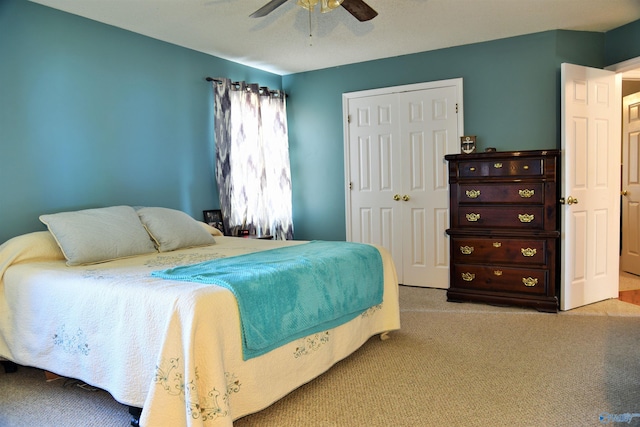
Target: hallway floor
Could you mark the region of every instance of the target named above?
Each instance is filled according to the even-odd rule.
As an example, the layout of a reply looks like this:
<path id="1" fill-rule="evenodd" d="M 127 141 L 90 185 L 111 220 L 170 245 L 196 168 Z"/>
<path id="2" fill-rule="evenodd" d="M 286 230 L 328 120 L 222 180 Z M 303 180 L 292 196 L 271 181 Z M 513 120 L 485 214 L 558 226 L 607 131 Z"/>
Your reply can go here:
<path id="1" fill-rule="evenodd" d="M 637 290 L 634 290 L 620 291 L 618 300 L 638 305 L 640 305 L 640 289 L 635 289 Z"/>
<path id="2" fill-rule="evenodd" d="M 620 275 L 619 300 L 622 301 L 638 305 L 640 305 L 640 277 L 632 274 L 620 271 Z"/>

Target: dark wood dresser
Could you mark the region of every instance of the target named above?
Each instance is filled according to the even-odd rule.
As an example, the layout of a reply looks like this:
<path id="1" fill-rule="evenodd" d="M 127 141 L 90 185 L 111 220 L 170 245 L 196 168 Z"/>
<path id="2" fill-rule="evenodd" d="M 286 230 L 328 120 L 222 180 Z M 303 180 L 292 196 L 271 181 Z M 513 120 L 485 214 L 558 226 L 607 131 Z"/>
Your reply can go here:
<path id="1" fill-rule="evenodd" d="M 559 279 L 557 258 L 559 251 L 558 187 L 560 152 L 556 150 L 539 151 L 497 152 L 451 155 L 444 156 L 449 163 L 450 207 L 450 227 L 447 231 L 450 237 L 450 286 L 447 293 L 448 301 L 462 302 L 468 301 L 502 305 L 513 305 L 533 307 L 541 311 L 558 312 L 557 284 Z"/>

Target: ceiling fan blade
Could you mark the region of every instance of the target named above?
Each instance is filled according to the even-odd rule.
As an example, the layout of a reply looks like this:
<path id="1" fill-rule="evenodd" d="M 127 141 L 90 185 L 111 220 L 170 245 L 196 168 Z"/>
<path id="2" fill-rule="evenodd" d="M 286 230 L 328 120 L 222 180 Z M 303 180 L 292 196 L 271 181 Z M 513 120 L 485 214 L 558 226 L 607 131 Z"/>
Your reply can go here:
<path id="1" fill-rule="evenodd" d="M 343 0 L 342 6 L 357 19 L 362 22 L 367 21 L 372 19 L 379 14 L 362 0 Z"/>
<path id="2" fill-rule="evenodd" d="M 259 9 L 249 16 L 254 18 L 263 17 L 267 15 L 277 8 L 289 0 L 272 0 Z"/>

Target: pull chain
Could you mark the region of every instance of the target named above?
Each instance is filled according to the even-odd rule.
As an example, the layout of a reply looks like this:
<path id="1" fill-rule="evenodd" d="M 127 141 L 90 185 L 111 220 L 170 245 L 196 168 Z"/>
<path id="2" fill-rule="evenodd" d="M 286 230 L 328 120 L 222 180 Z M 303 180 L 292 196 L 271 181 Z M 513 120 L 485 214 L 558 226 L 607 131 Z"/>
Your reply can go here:
<path id="1" fill-rule="evenodd" d="M 309 26 L 309 35 L 310 39 L 309 42 L 309 46 L 311 46 L 313 45 L 312 40 L 312 27 L 311 16 L 312 12 L 311 11 L 311 7 L 308 8 Z"/>

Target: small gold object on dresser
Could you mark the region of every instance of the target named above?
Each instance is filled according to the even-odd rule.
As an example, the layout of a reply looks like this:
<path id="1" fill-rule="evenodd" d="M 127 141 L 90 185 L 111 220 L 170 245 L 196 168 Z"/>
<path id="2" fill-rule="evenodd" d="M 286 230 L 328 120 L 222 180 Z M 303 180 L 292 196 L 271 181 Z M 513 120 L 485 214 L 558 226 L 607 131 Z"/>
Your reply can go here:
<path id="1" fill-rule="evenodd" d="M 558 312 L 559 263 L 557 259 L 559 253 L 558 182 L 559 150 L 536 150 L 534 151 L 474 153 L 444 156 L 449 163 L 450 210 L 450 227 L 447 231 L 450 237 L 450 286 L 447 292 L 447 300 L 459 302 L 481 302 L 490 304 L 532 307 L 544 312 Z"/>

